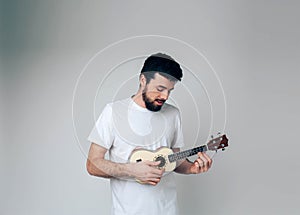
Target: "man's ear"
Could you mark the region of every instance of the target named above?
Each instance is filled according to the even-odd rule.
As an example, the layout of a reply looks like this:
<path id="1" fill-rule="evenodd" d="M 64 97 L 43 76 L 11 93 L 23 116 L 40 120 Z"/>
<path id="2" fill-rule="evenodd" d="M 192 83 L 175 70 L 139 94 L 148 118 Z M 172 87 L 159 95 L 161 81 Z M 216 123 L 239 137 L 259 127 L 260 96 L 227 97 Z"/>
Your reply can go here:
<path id="1" fill-rule="evenodd" d="M 143 89 L 146 85 L 147 81 L 145 76 L 143 75 L 145 74 L 141 74 L 140 77 L 140 85 Z"/>

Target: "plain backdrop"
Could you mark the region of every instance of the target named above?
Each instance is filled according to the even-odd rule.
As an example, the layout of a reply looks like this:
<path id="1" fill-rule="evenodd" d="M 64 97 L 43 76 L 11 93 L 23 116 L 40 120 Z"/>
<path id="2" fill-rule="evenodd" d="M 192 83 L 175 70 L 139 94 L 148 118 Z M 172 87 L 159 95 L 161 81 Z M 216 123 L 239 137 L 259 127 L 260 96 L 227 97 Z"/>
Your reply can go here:
<path id="1" fill-rule="evenodd" d="M 1 66 L 0 93 L 1 99 L 0 114 L 0 159 L 1 165 L 0 190 L 0 214 L 6 215 L 71 214 L 110 214 L 110 189 L 108 180 L 89 176 L 85 170 L 86 155 L 89 144 L 86 139 L 104 104 L 114 99 L 132 95 L 138 87 L 138 73 L 145 56 L 157 51 L 167 52 L 183 63 L 186 77 L 172 95 L 170 102 L 177 103 L 182 111 L 184 131 L 187 147 L 208 140 L 210 134 L 219 130 L 226 133 L 231 141 L 228 150 L 218 153 L 214 158 L 213 168 L 206 174 L 195 176 L 177 175 L 179 208 L 182 214 L 238 215 L 243 214 L 299 214 L 300 177 L 299 144 L 300 103 L 299 68 L 300 28 L 299 1 L 122 1 L 86 1 L 72 0 L 57 1 L 11 0 L 1 2 Z M 192 73 L 201 79 L 193 84 Z M 138 37 L 143 35 L 157 35 Z"/>

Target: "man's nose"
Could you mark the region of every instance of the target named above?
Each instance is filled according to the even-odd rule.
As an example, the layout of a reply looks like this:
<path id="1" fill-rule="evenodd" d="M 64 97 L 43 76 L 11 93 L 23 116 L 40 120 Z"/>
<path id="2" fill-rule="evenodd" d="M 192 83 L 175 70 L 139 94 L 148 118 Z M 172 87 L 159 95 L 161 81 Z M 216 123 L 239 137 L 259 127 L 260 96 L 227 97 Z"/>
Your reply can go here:
<path id="1" fill-rule="evenodd" d="M 160 99 L 162 99 L 167 100 L 169 96 L 169 92 L 161 92 L 160 95 Z"/>

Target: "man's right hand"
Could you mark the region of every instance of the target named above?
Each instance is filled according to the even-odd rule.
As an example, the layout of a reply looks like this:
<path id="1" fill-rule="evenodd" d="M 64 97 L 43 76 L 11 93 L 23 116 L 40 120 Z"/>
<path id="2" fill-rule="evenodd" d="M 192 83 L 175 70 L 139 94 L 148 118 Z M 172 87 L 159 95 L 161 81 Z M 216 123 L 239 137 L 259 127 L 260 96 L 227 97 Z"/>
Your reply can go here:
<path id="1" fill-rule="evenodd" d="M 154 185 L 154 186 L 158 183 L 159 183 L 162 176 L 164 172 L 164 169 L 159 169 L 158 166 L 160 163 L 160 161 L 155 162 L 153 161 L 141 161 L 143 162 L 131 163 L 129 165 L 129 171 L 131 176 L 135 177 L 138 182 L 147 184 Z"/>

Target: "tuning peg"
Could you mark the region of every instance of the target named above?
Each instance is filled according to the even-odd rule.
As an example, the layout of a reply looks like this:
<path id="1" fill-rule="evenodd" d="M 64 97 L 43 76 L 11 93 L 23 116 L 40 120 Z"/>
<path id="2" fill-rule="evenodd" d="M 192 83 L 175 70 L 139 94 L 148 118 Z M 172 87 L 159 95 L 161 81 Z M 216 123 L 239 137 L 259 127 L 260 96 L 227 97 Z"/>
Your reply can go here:
<path id="1" fill-rule="evenodd" d="M 225 151 L 225 148 L 222 148 L 222 151 Z"/>
<path id="2" fill-rule="evenodd" d="M 220 136 L 221 134 L 221 132 L 218 132 L 217 135 Z"/>
<path id="3" fill-rule="evenodd" d="M 213 137 L 215 136 L 211 135 L 211 139 L 215 138 Z"/>

